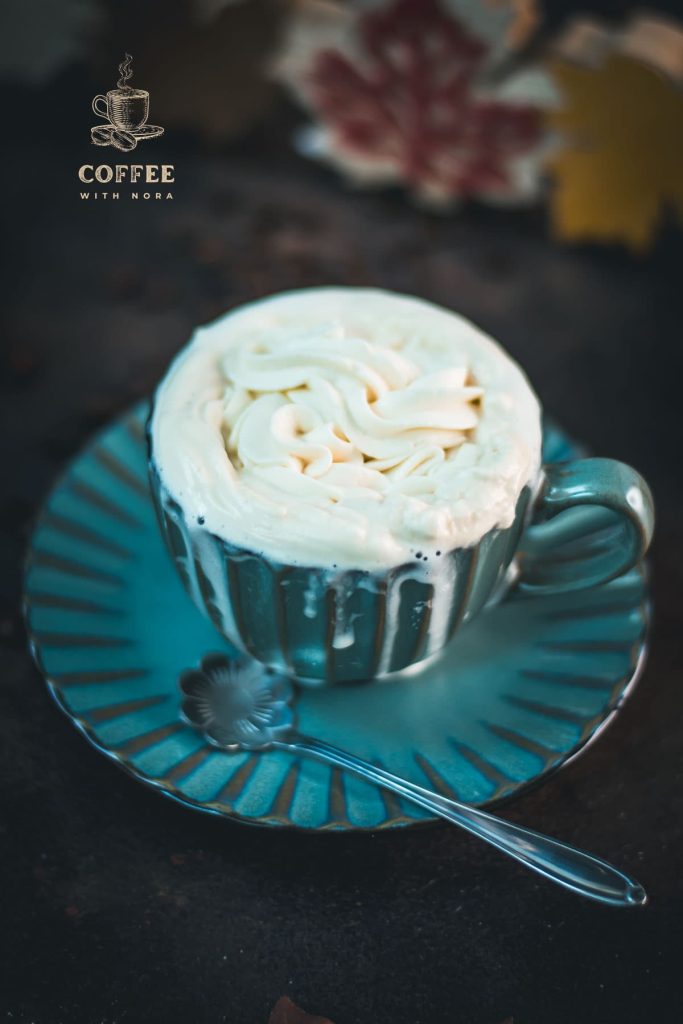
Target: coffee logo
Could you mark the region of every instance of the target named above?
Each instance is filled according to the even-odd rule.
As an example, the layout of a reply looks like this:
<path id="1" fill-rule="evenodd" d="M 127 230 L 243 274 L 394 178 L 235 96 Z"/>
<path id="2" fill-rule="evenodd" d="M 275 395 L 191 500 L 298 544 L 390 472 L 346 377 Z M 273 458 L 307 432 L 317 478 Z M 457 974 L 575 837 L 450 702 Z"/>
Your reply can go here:
<path id="1" fill-rule="evenodd" d="M 165 130 L 160 126 L 148 124 L 149 110 L 149 91 L 134 88 L 128 84 L 133 75 L 131 54 L 126 53 L 125 58 L 119 66 L 119 77 L 116 88 L 95 97 L 92 102 L 92 110 L 107 123 L 91 127 L 91 143 L 101 147 L 111 146 L 124 153 L 129 153 L 137 148 L 138 142 L 162 136 Z M 173 200 L 173 193 L 167 189 L 175 180 L 174 164 L 110 163 L 93 164 L 87 163 L 78 168 L 78 178 L 81 183 L 95 187 L 96 191 L 80 191 L 81 200 L 118 200 L 122 197 L 134 200 Z M 144 186 L 156 185 L 158 190 L 147 190 Z M 103 191 L 98 186 L 112 186 Z"/>
<path id="2" fill-rule="evenodd" d="M 105 120 L 106 124 L 93 126 L 90 131 L 93 144 L 100 146 L 111 146 L 123 152 L 129 152 L 135 149 L 140 141 L 160 137 L 164 131 L 162 127 L 147 123 L 149 114 L 149 91 L 131 87 L 128 83 L 132 76 L 132 56 L 126 52 L 125 58 L 119 66 L 119 77 L 116 88 L 95 97 L 92 102 L 92 109 L 97 115 Z"/>

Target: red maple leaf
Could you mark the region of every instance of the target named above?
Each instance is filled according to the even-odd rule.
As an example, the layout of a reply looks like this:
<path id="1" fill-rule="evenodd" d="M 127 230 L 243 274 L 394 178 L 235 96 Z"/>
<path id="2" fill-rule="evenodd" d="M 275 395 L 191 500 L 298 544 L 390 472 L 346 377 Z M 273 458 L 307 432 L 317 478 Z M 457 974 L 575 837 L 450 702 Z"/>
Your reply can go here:
<path id="1" fill-rule="evenodd" d="M 470 34 L 456 18 L 443 10 L 437 0 L 395 0 L 387 6 L 361 15 L 356 26 L 360 60 L 356 64 L 343 52 L 327 48 L 317 53 L 307 77 L 311 105 L 328 129 L 336 153 L 361 157 L 364 163 L 393 168 L 395 178 L 406 181 L 425 194 L 466 197 L 481 194 L 509 194 L 514 186 L 507 163 L 537 146 L 543 132 L 540 111 L 533 105 L 506 102 L 476 94 L 477 78 L 490 52 L 485 42 Z"/>
<path id="2" fill-rule="evenodd" d="M 270 1014 L 268 1024 L 334 1024 L 329 1019 L 318 1016 L 313 1016 L 308 1014 L 295 1005 L 287 996 L 282 996 L 277 1002 Z"/>

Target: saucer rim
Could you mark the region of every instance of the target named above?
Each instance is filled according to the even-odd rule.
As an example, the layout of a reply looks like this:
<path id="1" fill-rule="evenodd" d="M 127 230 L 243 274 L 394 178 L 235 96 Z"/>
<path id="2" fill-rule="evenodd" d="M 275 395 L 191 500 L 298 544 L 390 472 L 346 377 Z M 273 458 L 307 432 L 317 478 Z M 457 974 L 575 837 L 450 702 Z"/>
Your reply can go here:
<path id="1" fill-rule="evenodd" d="M 105 128 L 109 127 L 115 130 L 119 131 L 137 138 L 153 138 L 158 137 L 165 132 L 165 127 L 158 125 L 147 124 L 135 129 L 125 129 L 113 124 L 112 122 L 103 122 L 99 124 L 91 126 L 91 131 L 95 128 Z"/>
<path id="2" fill-rule="evenodd" d="M 165 130 L 163 126 L 148 124 L 145 125 L 133 130 L 122 129 L 135 137 L 146 138 L 159 137 L 157 136 L 163 134 Z M 142 130 L 144 129 L 150 129 L 148 130 Z"/>

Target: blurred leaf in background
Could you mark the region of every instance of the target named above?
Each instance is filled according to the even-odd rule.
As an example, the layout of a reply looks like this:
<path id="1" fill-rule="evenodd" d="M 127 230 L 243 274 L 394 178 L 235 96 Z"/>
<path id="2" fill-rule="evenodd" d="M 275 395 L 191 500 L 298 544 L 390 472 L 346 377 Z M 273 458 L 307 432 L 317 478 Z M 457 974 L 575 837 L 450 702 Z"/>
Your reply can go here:
<path id="1" fill-rule="evenodd" d="M 537 67 L 517 67 L 511 74 L 495 77 L 493 73 L 511 53 L 510 38 L 526 38 L 531 27 L 530 4 L 466 0 L 369 0 L 352 6 L 319 0 L 299 0 L 273 71 L 310 114 L 314 123 L 300 138 L 301 151 L 336 165 L 354 184 L 369 186 L 404 185 L 422 202 L 446 210 L 459 200 L 475 197 L 497 203 L 524 203 L 537 197 L 549 141 L 541 111 L 557 101 L 549 74 Z"/>
<path id="2" fill-rule="evenodd" d="M 287 996 L 283 996 L 278 1001 L 271 1012 L 269 1019 L 268 1024 L 333 1024 L 329 1019 L 318 1016 L 310 1015 L 294 1004 Z"/>
<path id="3" fill-rule="evenodd" d="M 640 17 L 618 33 L 592 22 L 576 22 L 558 44 L 559 55 L 552 63 L 552 70 L 564 99 L 561 109 L 549 113 L 550 125 L 562 134 L 566 144 L 551 158 L 550 167 L 556 181 L 550 206 L 555 234 L 561 240 L 622 243 L 639 253 L 649 248 L 669 211 L 683 223 L 683 28 L 670 21 Z"/>
<path id="4" fill-rule="evenodd" d="M 506 45 L 513 49 L 520 48 L 530 39 L 542 20 L 541 10 L 536 0 L 483 0 L 491 6 L 502 8 L 506 11 L 508 21 L 504 40 Z"/>

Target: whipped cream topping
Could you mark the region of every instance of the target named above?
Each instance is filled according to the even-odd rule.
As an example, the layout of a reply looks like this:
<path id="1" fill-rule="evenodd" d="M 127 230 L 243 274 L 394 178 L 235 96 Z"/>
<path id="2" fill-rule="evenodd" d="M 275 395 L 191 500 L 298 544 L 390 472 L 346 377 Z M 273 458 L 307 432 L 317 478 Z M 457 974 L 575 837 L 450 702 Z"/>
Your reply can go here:
<path id="1" fill-rule="evenodd" d="M 152 424 L 153 457 L 165 489 L 180 505 L 188 521 L 233 543 L 291 564 L 348 568 L 383 568 L 475 543 L 492 528 L 511 525 L 519 492 L 539 473 L 540 425 L 538 403 L 521 371 L 497 344 L 459 316 L 417 299 L 369 289 L 322 288 L 287 293 L 243 307 L 200 329 L 174 362 L 157 393 Z"/>

